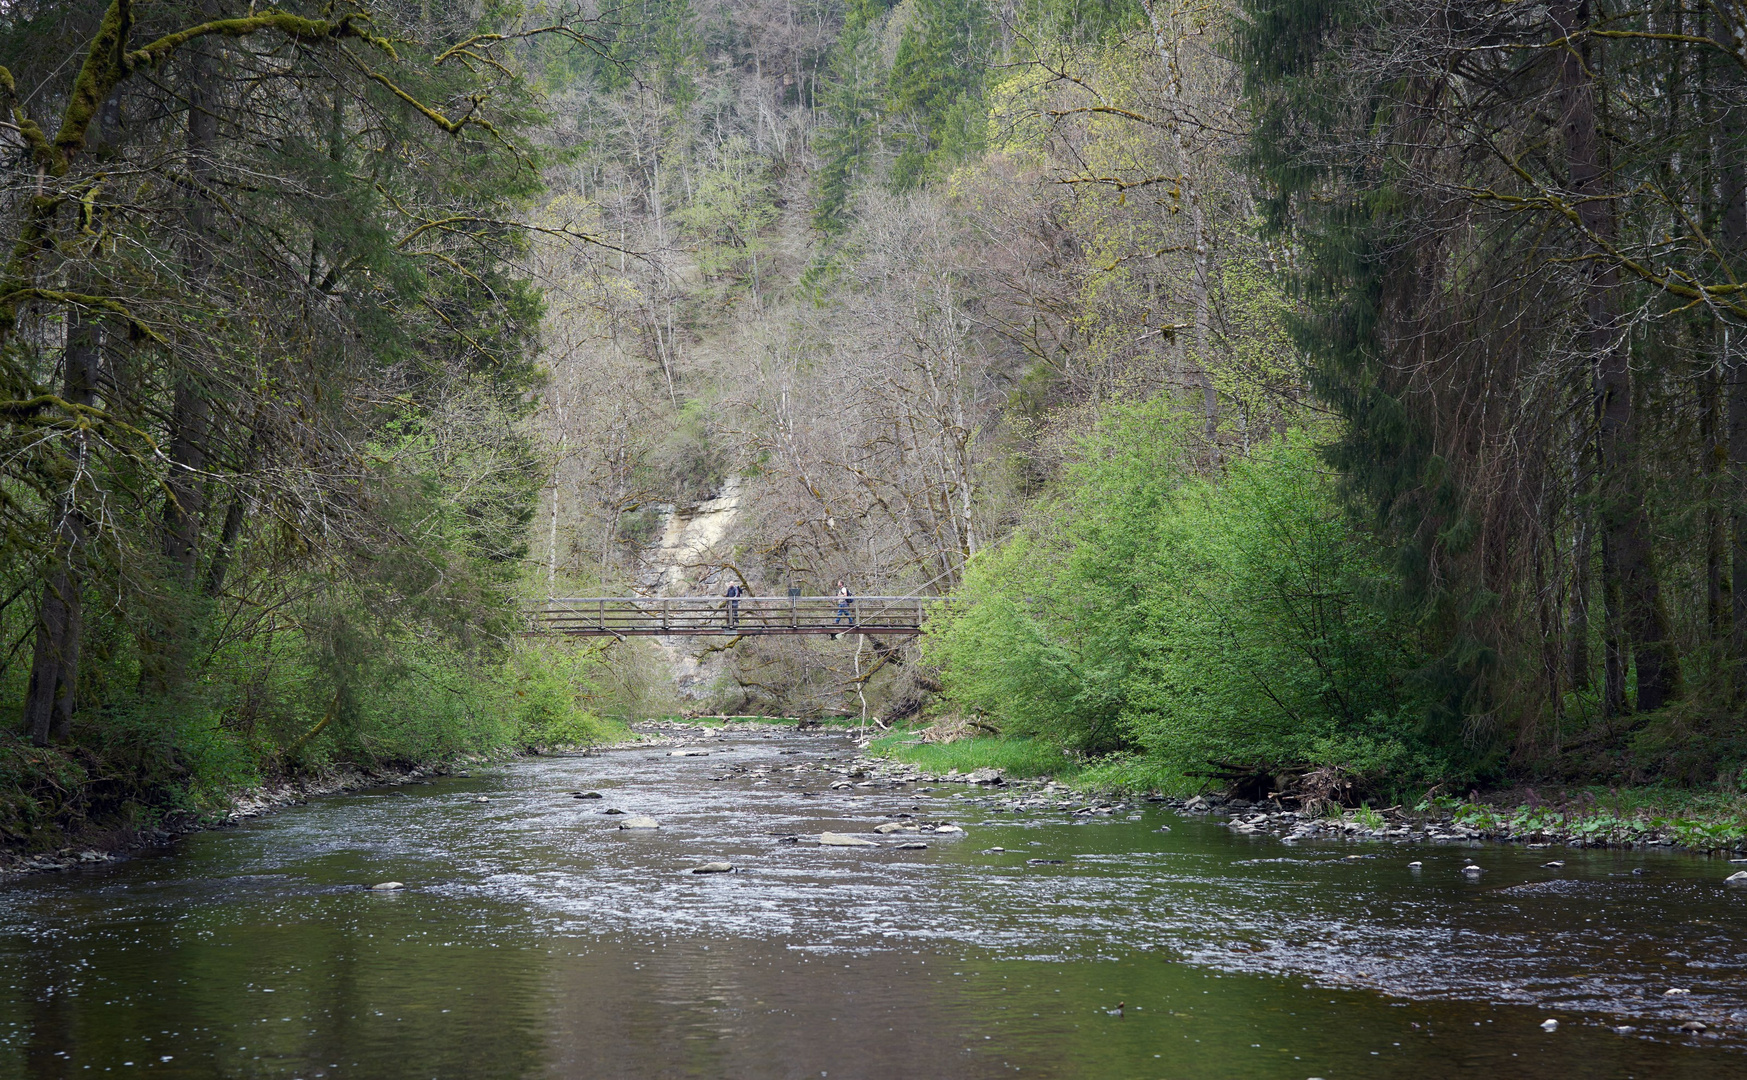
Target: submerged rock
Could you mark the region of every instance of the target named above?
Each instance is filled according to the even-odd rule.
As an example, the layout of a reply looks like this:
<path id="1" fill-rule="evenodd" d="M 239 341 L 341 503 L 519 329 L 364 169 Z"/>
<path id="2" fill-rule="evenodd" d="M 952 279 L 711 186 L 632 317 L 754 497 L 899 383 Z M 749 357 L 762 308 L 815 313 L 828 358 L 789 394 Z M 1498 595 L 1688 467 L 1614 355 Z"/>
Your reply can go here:
<path id="1" fill-rule="evenodd" d="M 1565 864 L 1562 860 L 1552 860 L 1541 865 L 1545 868 L 1549 868 L 1558 869 L 1563 868 Z"/>
<path id="2" fill-rule="evenodd" d="M 617 826 L 622 830 L 648 830 L 661 828 L 660 823 L 652 817 L 645 815 L 631 815 Z"/>
<path id="3" fill-rule="evenodd" d="M 582 793 L 573 793 L 573 797 L 577 799 L 587 800 L 592 799 L 599 799 L 603 798 L 602 794 L 596 790 Z"/>
<path id="4" fill-rule="evenodd" d="M 691 869 L 692 874 L 712 874 L 732 872 L 734 868 L 731 863 L 724 861 L 715 861 L 705 863 Z"/>
<path id="5" fill-rule="evenodd" d="M 925 842 L 919 841 L 910 841 L 895 845 L 896 850 L 915 850 L 926 849 L 930 846 Z"/>
<path id="6" fill-rule="evenodd" d="M 819 837 L 819 843 L 823 846 L 846 847 L 877 846 L 874 842 L 853 835 L 829 832 L 822 832 Z"/>
<path id="7" fill-rule="evenodd" d="M 386 892 L 403 890 L 405 887 L 402 882 L 394 881 L 386 881 L 369 886 L 371 891 Z"/>

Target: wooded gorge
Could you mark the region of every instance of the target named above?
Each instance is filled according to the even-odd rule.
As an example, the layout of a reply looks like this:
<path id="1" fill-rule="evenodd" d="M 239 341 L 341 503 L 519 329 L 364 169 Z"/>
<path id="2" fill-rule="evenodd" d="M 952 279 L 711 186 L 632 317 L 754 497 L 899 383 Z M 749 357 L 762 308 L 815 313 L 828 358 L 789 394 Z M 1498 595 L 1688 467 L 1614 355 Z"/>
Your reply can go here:
<path id="1" fill-rule="evenodd" d="M 681 568 L 687 591 L 911 593 L 960 595 L 923 644 L 763 638 L 699 646 L 715 676 L 702 709 L 963 719 L 1106 763 L 1118 780 L 1184 788 L 1212 761 L 1260 771 L 1336 767 L 1379 789 L 1531 779 L 1747 784 L 1747 479 L 1747 44 L 1747 4 L 1437 4 L 1400 0 L 644 0 L 586 8 L 476 2 L 251 5 L 93 1 L 3 7 L 6 268 L 0 290 L 1 697 L 20 709 L 0 752 L 0 825 L 12 843 L 45 843 L 82 816 L 139 824 L 277 772 L 590 739 L 602 721 L 670 707 L 659 650 L 526 644 L 519 610 L 546 595 L 616 595 L 649 587 L 648 547 L 675 507 L 738 490 L 733 533 Z"/>

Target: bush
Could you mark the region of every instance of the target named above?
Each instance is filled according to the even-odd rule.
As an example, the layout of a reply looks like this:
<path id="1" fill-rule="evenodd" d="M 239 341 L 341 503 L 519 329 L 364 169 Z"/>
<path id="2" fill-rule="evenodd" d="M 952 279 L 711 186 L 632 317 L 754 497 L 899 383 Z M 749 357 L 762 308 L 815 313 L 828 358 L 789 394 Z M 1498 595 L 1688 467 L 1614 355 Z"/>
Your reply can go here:
<path id="1" fill-rule="evenodd" d="M 1347 520 L 1309 436 L 1297 432 L 1241 459 L 1212 481 L 1188 474 L 1168 401 L 1126 407 L 1086 441 L 1062 488 L 1010 542 L 971 561 L 960 605 L 926 641 L 928 657 L 940 666 L 950 704 L 983 715 L 1006 733 L 1047 738 L 1064 747 L 1094 754 L 1128 753 L 1111 773 L 1146 777 L 1150 786 L 1180 787 L 1211 761 L 1273 765 L 1341 765 L 1360 773 L 1406 780 L 1450 771 L 1449 756 L 1421 726 L 1429 705 L 1413 674 L 1423 665 L 1412 622 L 1387 603 L 1392 580 L 1370 539 Z"/>

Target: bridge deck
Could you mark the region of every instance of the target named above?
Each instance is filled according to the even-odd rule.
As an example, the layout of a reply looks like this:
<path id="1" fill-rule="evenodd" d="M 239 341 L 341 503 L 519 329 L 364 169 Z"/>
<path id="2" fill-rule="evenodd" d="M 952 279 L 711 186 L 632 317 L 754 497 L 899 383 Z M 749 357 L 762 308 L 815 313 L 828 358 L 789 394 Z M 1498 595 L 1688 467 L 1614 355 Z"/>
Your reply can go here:
<path id="1" fill-rule="evenodd" d="M 556 598 L 529 612 L 529 632 L 585 636 L 789 635 L 857 633 L 899 636 L 920 634 L 925 616 L 946 598 L 858 596 L 843 606 L 835 596 L 726 598 L 728 597 L 626 597 Z"/>

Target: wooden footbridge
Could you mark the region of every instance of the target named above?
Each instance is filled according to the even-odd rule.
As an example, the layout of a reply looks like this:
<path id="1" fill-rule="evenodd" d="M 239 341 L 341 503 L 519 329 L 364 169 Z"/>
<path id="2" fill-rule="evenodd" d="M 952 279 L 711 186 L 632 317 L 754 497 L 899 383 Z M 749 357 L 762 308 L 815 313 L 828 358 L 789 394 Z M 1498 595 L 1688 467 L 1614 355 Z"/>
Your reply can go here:
<path id="1" fill-rule="evenodd" d="M 601 637 L 737 635 L 834 635 L 848 633 L 896 636 L 922 634 L 925 617 L 951 598 L 941 597 L 855 596 L 846 603 L 836 596 L 713 597 L 624 597 L 554 598 L 529 611 L 529 632 Z"/>

